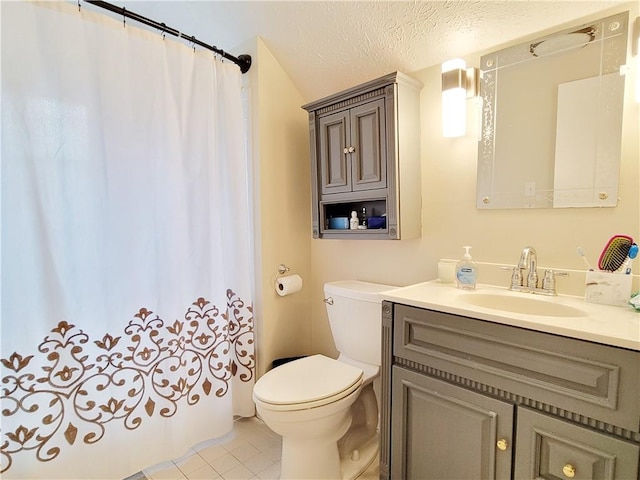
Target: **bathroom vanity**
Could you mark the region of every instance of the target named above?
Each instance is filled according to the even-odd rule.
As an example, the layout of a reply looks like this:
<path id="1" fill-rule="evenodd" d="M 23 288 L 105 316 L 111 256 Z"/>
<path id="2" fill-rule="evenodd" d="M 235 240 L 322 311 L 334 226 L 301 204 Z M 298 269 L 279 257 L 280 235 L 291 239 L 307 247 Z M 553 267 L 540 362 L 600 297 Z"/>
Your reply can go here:
<path id="1" fill-rule="evenodd" d="M 578 478 L 638 480 L 639 476 L 640 442 L 640 314 L 629 308 L 588 304 L 575 297 L 542 298 L 495 287 L 480 286 L 474 291 L 464 292 L 436 281 L 393 290 L 382 295 L 383 340 L 380 479 L 549 479 Z"/>

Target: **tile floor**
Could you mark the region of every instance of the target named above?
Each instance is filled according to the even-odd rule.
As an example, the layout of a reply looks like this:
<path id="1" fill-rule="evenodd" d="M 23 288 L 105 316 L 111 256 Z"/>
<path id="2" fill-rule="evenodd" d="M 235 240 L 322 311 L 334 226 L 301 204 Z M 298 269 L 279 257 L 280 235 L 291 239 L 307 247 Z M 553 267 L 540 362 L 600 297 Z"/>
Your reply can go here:
<path id="1" fill-rule="evenodd" d="M 233 431 L 221 438 L 202 443 L 182 458 L 146 469 L 141 474 L 135 475 L 126 480 L 170 480 L 277 480 L 280 473 L 281 438 L 273 432 L 259 419 L 253 417 L 236 420 Z M 379 478 L 377 460 L 357 480 L 373 480 Z"/>

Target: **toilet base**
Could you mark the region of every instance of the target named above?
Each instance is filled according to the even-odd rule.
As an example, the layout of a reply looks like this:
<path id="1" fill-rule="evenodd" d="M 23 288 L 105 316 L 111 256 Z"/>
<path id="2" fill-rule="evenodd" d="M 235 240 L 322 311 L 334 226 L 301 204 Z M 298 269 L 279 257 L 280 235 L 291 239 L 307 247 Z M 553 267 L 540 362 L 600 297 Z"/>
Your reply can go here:
<path id="1" fill-rule="evenodd" d="M 340 459 L 340 463 L 342 476 L 342 480 L 353 480 L 365 472 L 377 457 L 379 446 L 379 436 L 375 435 L 358 448 L 358 459 L 354 460 L 353 452 L 344 452 Z"/>
<path id="2" fill-rule="evenodd" d="M 312 421 L 306 421 L 303 429 L 289 429 L 294 424 L 272 423 L 273 430 L 283 435 L 281 474 L 281 480 L 319 479 L 324 480 L 354 480 L 367 469 L 377 456 L 379 444 L 379 435 L 377 431 L 378 407 L 372 383 L 368 383 L 359 393 L 355 401 L 344 399 L 352 405 L 346 410 L 339 408 L 334 414 Z M 287 414 L 287 419 L 294 421 Z"/>
<path id="3" fill-rule="evenodd" d="M 350 395 L 318 411 L 328 413 L 328 415 L 306 420 L 302 423 L 296 421 L 297 414 L 308 415 L 309 411 L 289 412 L 282 416 L 278 415 L 264 418 L 266 425 L 282 436 L 281 479 L 286 480 L 314 479 L 321 480 L 342 480 L 342 475 L 340 469 L 340 453 L 338 447 L 338 441 L 349 429 L 351 422 L 350 407 L 359 395 L 360 389 Z"/>
<path id="4" fill-rule="evenodd" d="M 379 436 L 377 435 L 358 447 L 356 456 L 353 452 L 338 452 L 336 444 L 318 444 L 314 442 L 306 448 L 297 440 L 295 449 L 283 444 L 283 453 L 287 451 L 294 455 L 296 460 L 282 457 L 282 469 L 280 480 L 299 480 L 303 479 L 332 480 L 355 480 L 369 468 L 377 457 L 379 446 Z M 327 461 L 330 457 L 337 460 Z"/>
<path id="5" fill-rule="evenodd" d="M 299 480 L 303 479 L 326 480 L 341 480 L 339 453 L 335 442 L 309 442 L 308 444 L 297 439 L 293 439 L 291 443 L 287 445 L 287 439 L 283 438 L 281 469 L 280 480 Z"/>

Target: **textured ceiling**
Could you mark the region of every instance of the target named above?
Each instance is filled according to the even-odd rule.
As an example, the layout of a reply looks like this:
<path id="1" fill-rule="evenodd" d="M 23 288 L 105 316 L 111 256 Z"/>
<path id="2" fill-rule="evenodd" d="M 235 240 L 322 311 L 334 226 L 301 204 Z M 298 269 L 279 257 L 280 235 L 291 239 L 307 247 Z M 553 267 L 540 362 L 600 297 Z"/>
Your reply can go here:
<path id="1" fill-rule="evenodd" d="M 185 33 L 237 55 L 245 53 L 237 48 L 252 41 L 257 36 L 261 37 L 306 100 L 311 101 L 396 70 L 409 73 L 438 64 L 447 59 L 478 52 L 617 5 L 621 1 L 469 1 L 342 1 L 336 2 L 314 1 L 113 1 L 116 4 L 173 27 Z"/>

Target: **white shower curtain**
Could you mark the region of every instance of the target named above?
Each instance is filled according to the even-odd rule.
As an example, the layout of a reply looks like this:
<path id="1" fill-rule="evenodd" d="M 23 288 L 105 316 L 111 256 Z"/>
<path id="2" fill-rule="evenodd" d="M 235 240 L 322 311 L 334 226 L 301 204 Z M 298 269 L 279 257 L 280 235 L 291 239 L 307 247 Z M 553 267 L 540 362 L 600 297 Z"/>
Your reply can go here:
<path id="1" fill-rule="evenodd" d="M 254 371 L 249 185 L 239 67 L 157 33 L 150 32 L 72 3 L 2 2 L 2 176 L 1 375 L 1 478 L 46 478 L 89 479 L 122 478 L 159 462 L 177 458 L 199 442 L 225 434 L 232 428 L 233 415 L 250 416 L 255 410 L 251 399 Z"/>

